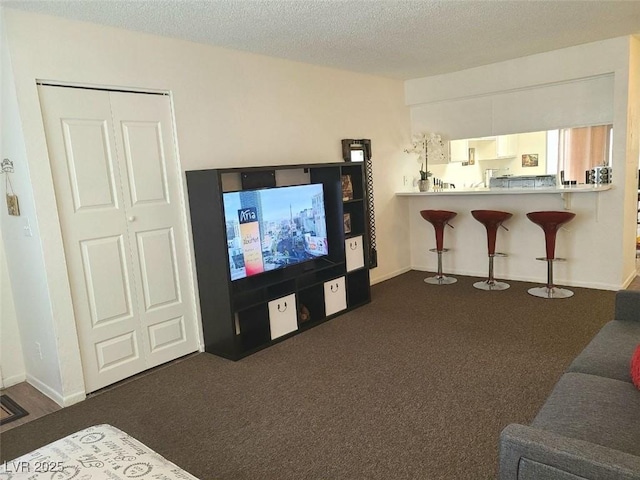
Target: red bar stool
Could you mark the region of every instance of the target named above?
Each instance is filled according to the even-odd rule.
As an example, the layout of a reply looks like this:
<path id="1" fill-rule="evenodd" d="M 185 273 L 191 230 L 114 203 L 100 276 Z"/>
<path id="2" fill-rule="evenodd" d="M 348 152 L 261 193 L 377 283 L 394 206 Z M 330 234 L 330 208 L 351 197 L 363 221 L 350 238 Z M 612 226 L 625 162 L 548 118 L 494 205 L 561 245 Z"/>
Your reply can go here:
<path id="1" fill-rule="evenodd" d="M 442 253 L 449 250 L 443 248 L 443 238 L 445 225 L 448 225 L 453 228 L 448 222 L 458 214 L 454 212 L 442 210 L 423 210 L 419 212 L 423 218 L 432 224 L 435 230 L 436 240 L 436 248 L 429 250 L 438 254 L 438 266 L 437 275 L 433 277 L 424 278 L 425 283 L 440 285 L 452 284 L 458 281 L 457 279 L 443 275 L 442 270 Z"/>
<path id="2" fill-rule="evenodd" d="M 511 213 L 501 211 L 489 210 L 475 210 L 470 212 L 474 218 L 486 227 L 489 263 L 489 271 L 487 280 L 474 283 L 473 287 L 483 290 L 506 290 L 511 286 L 504 282 L 496 281 L 494 277 L 494 256 L 506 257 L 506 254 L 495 252 L 496 239 L 497 235 L 497 230 L 501 225 L 505 230 L 509 230 L 501 224 L 513 216 Z"/>
<path id="3" fill-rule="evenodd" d="M 545 234 L 546 250 L 546 257 L 540 257 L 536 260 L 545 260 L 547 263 L 547 284 L 543 287 L 537 287 L 529 289 L 528 293 L 534 296 L 545 298 L 567 298 L 573 296 L 573 292 L 567 289 L 556 287 L 553 282 L 553 263 L 556 261 L 564 261 L 565 259 L 555 257 L 555 250 L 556 236 L 558 228 L 564 224 L 570 221 L 575 217 L 575 213 L 564 211 L 540 211 L 527 213 L 527 217 L 542 228 Z"/>

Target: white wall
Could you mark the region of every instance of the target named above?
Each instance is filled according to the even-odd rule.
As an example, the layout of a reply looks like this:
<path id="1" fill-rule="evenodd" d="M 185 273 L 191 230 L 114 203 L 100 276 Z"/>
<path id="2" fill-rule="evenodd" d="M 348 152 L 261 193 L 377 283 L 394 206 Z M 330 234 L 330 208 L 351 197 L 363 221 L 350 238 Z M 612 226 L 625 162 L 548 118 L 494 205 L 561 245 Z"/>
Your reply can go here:
<path id="1" fill-rule="evenodd" d="M 514 158 L 502 164 L 509 170 L 505 172 L 511 175 L 544 175 L 546 172 L 546 159 L 547 155 L 546 148 L 546 131 L 542 132 L 534 132 L 517 135 L 517 147 Z M 522 154 L 538 154 L 538 167 L 522 167 Z"/>
<path id="2" fill-rule="evenodd" d="M 14 162 L 14 172 L 11 176 L 12 186 L 19 199 L 21 216 L 9 216 L 5 207 L 0 209 L 0 222 L 8 272 L 11 285 L 2 288 L 2 297 L 13 295 L 16 319 L 12 322 L 10 313 L 3 321 L 3 348 L 2 363 L 3 375 L 10 375 L 7 371 L 24 369 L 22 373 L 18 372 L 19 377 L 27 377 L 43 391 L 53 397 L 61 390 L 61 383 L 51 308 L 43 266 L 43 257 L 25 151 L 15 90 L 7 47 L 7 40 L 2 38 L 2 126 L 0 130 L 2 141 L 1 156 Z M 7 340 L 21 340 L 21 348 L 14 349 L 14 353 L 23 352 L 22 366 L 11 366 L 11 362 L 5 363 L 5 354 L 9 355 L 9 349 L 5 350 L 5 328 L 9 334 Z M 22 230 L 28 221 L 34 237 L 25 237 Z M 41 357 L 36 345 L 40 345 Z"/>
<path id="3" fill-rule="evenodd" d="M 20 334 L 18 329 L 17 318 L 13 302 L 12 291 L 9 279 L 2 239 L 0 237 L 0 336 L 1 340 L 0 351 L 0 388 L 5 388 L 21 382 L 25 380 L 25 369 Z"/>
<path id="4" fill-rule="evenodd" d="M 5 18 L 21 119 L 33 193 L 34 215 L 40 231 L 33 241 L 41 242 L 45 263 L 35 270 L 47 278 L 60 357 L 58 364 L 62 382 L 60 393 L 65 399 L 77 395 L 82 385 L 75 329 L 52 181 L 36 88 L 36 79 L 131 88 L 169 90 L 174 100 L 181 163 L 184 170 L 235 166 L 291 164 L 341 161 L 341 138 L 370 138 L 373 146 L 375 201 L 379 266 L 371 274 L 373 283 L 408 270 L 410 262 L 409 251 L 398 246 L 398 239 L 408 238 L 408 221 L 406 209 L 393 193 L 401 187 L 405 167 L 403 150 L 408 142 L 410 126 L 408 110 L 404 105 L 403 82 L 303 64 L 176 40 L 6 9 Z M 25 245 L 16 242 L 6 243 L 7 255 L 26 255 Z M 28 297 L 16 294 L 16 308 L 29 301 Z M 31 334 L 23 335 L 23 344 L 32 342 Z M 9 267 L 13 278 L 17 264 Z"/>
<path id="5" fill-rule="evenodd" d="M 571 126 L 614 123 L 613 164 L 614 188 L 608 192 L 572 196 L 571 209 L 578 215 L 569 228 L 574 233 L 565 240 L 566 255 L 571 261 L 556 270 L 558 280 L 568 284 L 611 289 L 621 288 L 635 276 L 632 250 L 626 247 L 632 239 L 625 224 L 630 223 L 628 190 L 634 185 L 629 161 L 637 164 L 638 132 L 629 137 L 630 119 L 627 114 L 638 107 L 631 103 L 630 82 L 630 45 L 638 41 L 624 37 L 522 58 L 450 74 L 412 80 L 405 82 L 406 102 L 410 105 L 413 131 L 436 131 L 452 139 L 544 130 Z M 537 195 L 515 200 L 511 197 L 429 198 L 430 208 L 455 207 L 466 213 L 475 208 L 509 208 L 520 216 L 531 210 L 563 209 L 564 205 L 559 196 Z M 536 267 L 532 257 L 539 256 L 544 243 L 525 221 L 514 218 L 509 238 L 513 239 L 513 253 L 517 254 L 503 262 L 508 278 L 539 281 L 545 277 L 532 271 Z M 460 223 L 470 230 L 456 230 L 458 250 L 449 260 L 451 269 L 460 273 L 484 275 L 487 259 L 479 256 L 473 242 L 483 231 L 472 232 L 476 225 L 459 218 Z M 416 268 L 434 269 L 435 259 L 424 255 L 424 238 L 428 233 L 416 211 L 427 203 L 415 200 L 408 205 L 412 226 L 412 265 Z"/>
<path id="6" fill-rule="evenodd" d="M 624 204 L 625 209 L 623 215 L 624 222 L 623 247 L 624 252 L 630 252 L 629 257 L 625 257 L 625 268 L 632 268 L 635 264 L 635 240 L 638 231 L 637 218 L 638 199 L 637 195 L 638 181 L 638 174 L 640 155 L 640 37 L 636 36 L 631 39 L 629 55 L 629 80 L 628 89 L 629 103 L 628 122 L 630 131 L 627 140 L 626 172 L 627 186 L 625 191 Z"/>
<path id="7" fill-rule="evenodd" d="M 8 272 L 4 250 L 4 243 L 1 236 L 2 224 L 0 220 L 0 388 L 4 388 L 25 380 L 25 370 L 21 342 Z M 0 74 L 0 111 L 4 112 L 4 89 L 5 81 Z M 2 27 L 2 10 L 0 10 L 0 37 L 4 42 Z M 0 159 L 6 158 L 3 154 L 4 150 L 2 146 L 2 135 L 0 135 Z M 3 131 L 4 118 L 0 114 L 0 132 Z M 0 175 L 0 181 L 3 186 L 5 181 L 3 175 Z M 0 65 L 4 66 L 4 62 L 0 59 Z M 2 211 L 2 215 L 6 215 L 6 211 Z"/>

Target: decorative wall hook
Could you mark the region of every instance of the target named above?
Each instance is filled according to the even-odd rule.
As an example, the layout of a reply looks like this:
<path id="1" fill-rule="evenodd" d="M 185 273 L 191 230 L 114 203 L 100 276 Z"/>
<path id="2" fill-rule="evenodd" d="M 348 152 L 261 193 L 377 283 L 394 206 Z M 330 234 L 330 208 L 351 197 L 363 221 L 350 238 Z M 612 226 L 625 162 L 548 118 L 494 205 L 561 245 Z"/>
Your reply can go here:
<path id="1" fill-rule="evenodd" d="M 6 174 L 5 181 L 6 199 L 8 214 L 14 216 L 19 216 L 20 212 L 18 198 L 14 193 L 9 174 L 14 172 L 13 162 L 7 158 L 4 158 L 0 164 L 0 173 Z"/>
<path id="2" fill-rule="evenodd" d="M 7 158 L 4 158 L 1 163 L 0 166 L 2 173 L 13 173 L 14 169 L 13 162 Z"/>

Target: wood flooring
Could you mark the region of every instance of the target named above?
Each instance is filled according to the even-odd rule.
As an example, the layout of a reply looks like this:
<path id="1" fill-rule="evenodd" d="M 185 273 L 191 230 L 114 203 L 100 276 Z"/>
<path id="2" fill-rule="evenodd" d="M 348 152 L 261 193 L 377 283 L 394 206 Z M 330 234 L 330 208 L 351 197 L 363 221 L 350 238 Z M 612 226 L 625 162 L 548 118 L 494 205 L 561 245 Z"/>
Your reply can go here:
<path id="1" fill-rule="evenodd" d="M 7 395 L 29 413 L 24 417 L 0 426 L 0 433 L 5 432 L 20 425 L 24 424 L 43 416 L 61 409 L 60 406 L 26 382 L 22 382 L 13 386 L 0 390 L 0 393 Z"/>

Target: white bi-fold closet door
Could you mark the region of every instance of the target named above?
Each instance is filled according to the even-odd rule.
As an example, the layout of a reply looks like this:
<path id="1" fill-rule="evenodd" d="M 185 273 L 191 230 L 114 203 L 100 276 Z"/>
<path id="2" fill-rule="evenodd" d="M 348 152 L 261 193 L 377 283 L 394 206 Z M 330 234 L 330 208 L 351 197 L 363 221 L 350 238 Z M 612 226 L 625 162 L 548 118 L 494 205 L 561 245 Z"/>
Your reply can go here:
<path id="1" fill-rule="evenodd" d="M 91 392 L 145 370 L 197 350 L 198 346 L 194 297 L 189 271 L 185 215 L 181 190 L 181 171 L 177 161 L 169 96 L 163 95 L 121 92 L 40 85 L 39 92 L 59 215 L 82 360 L 86 392 Z"/>

